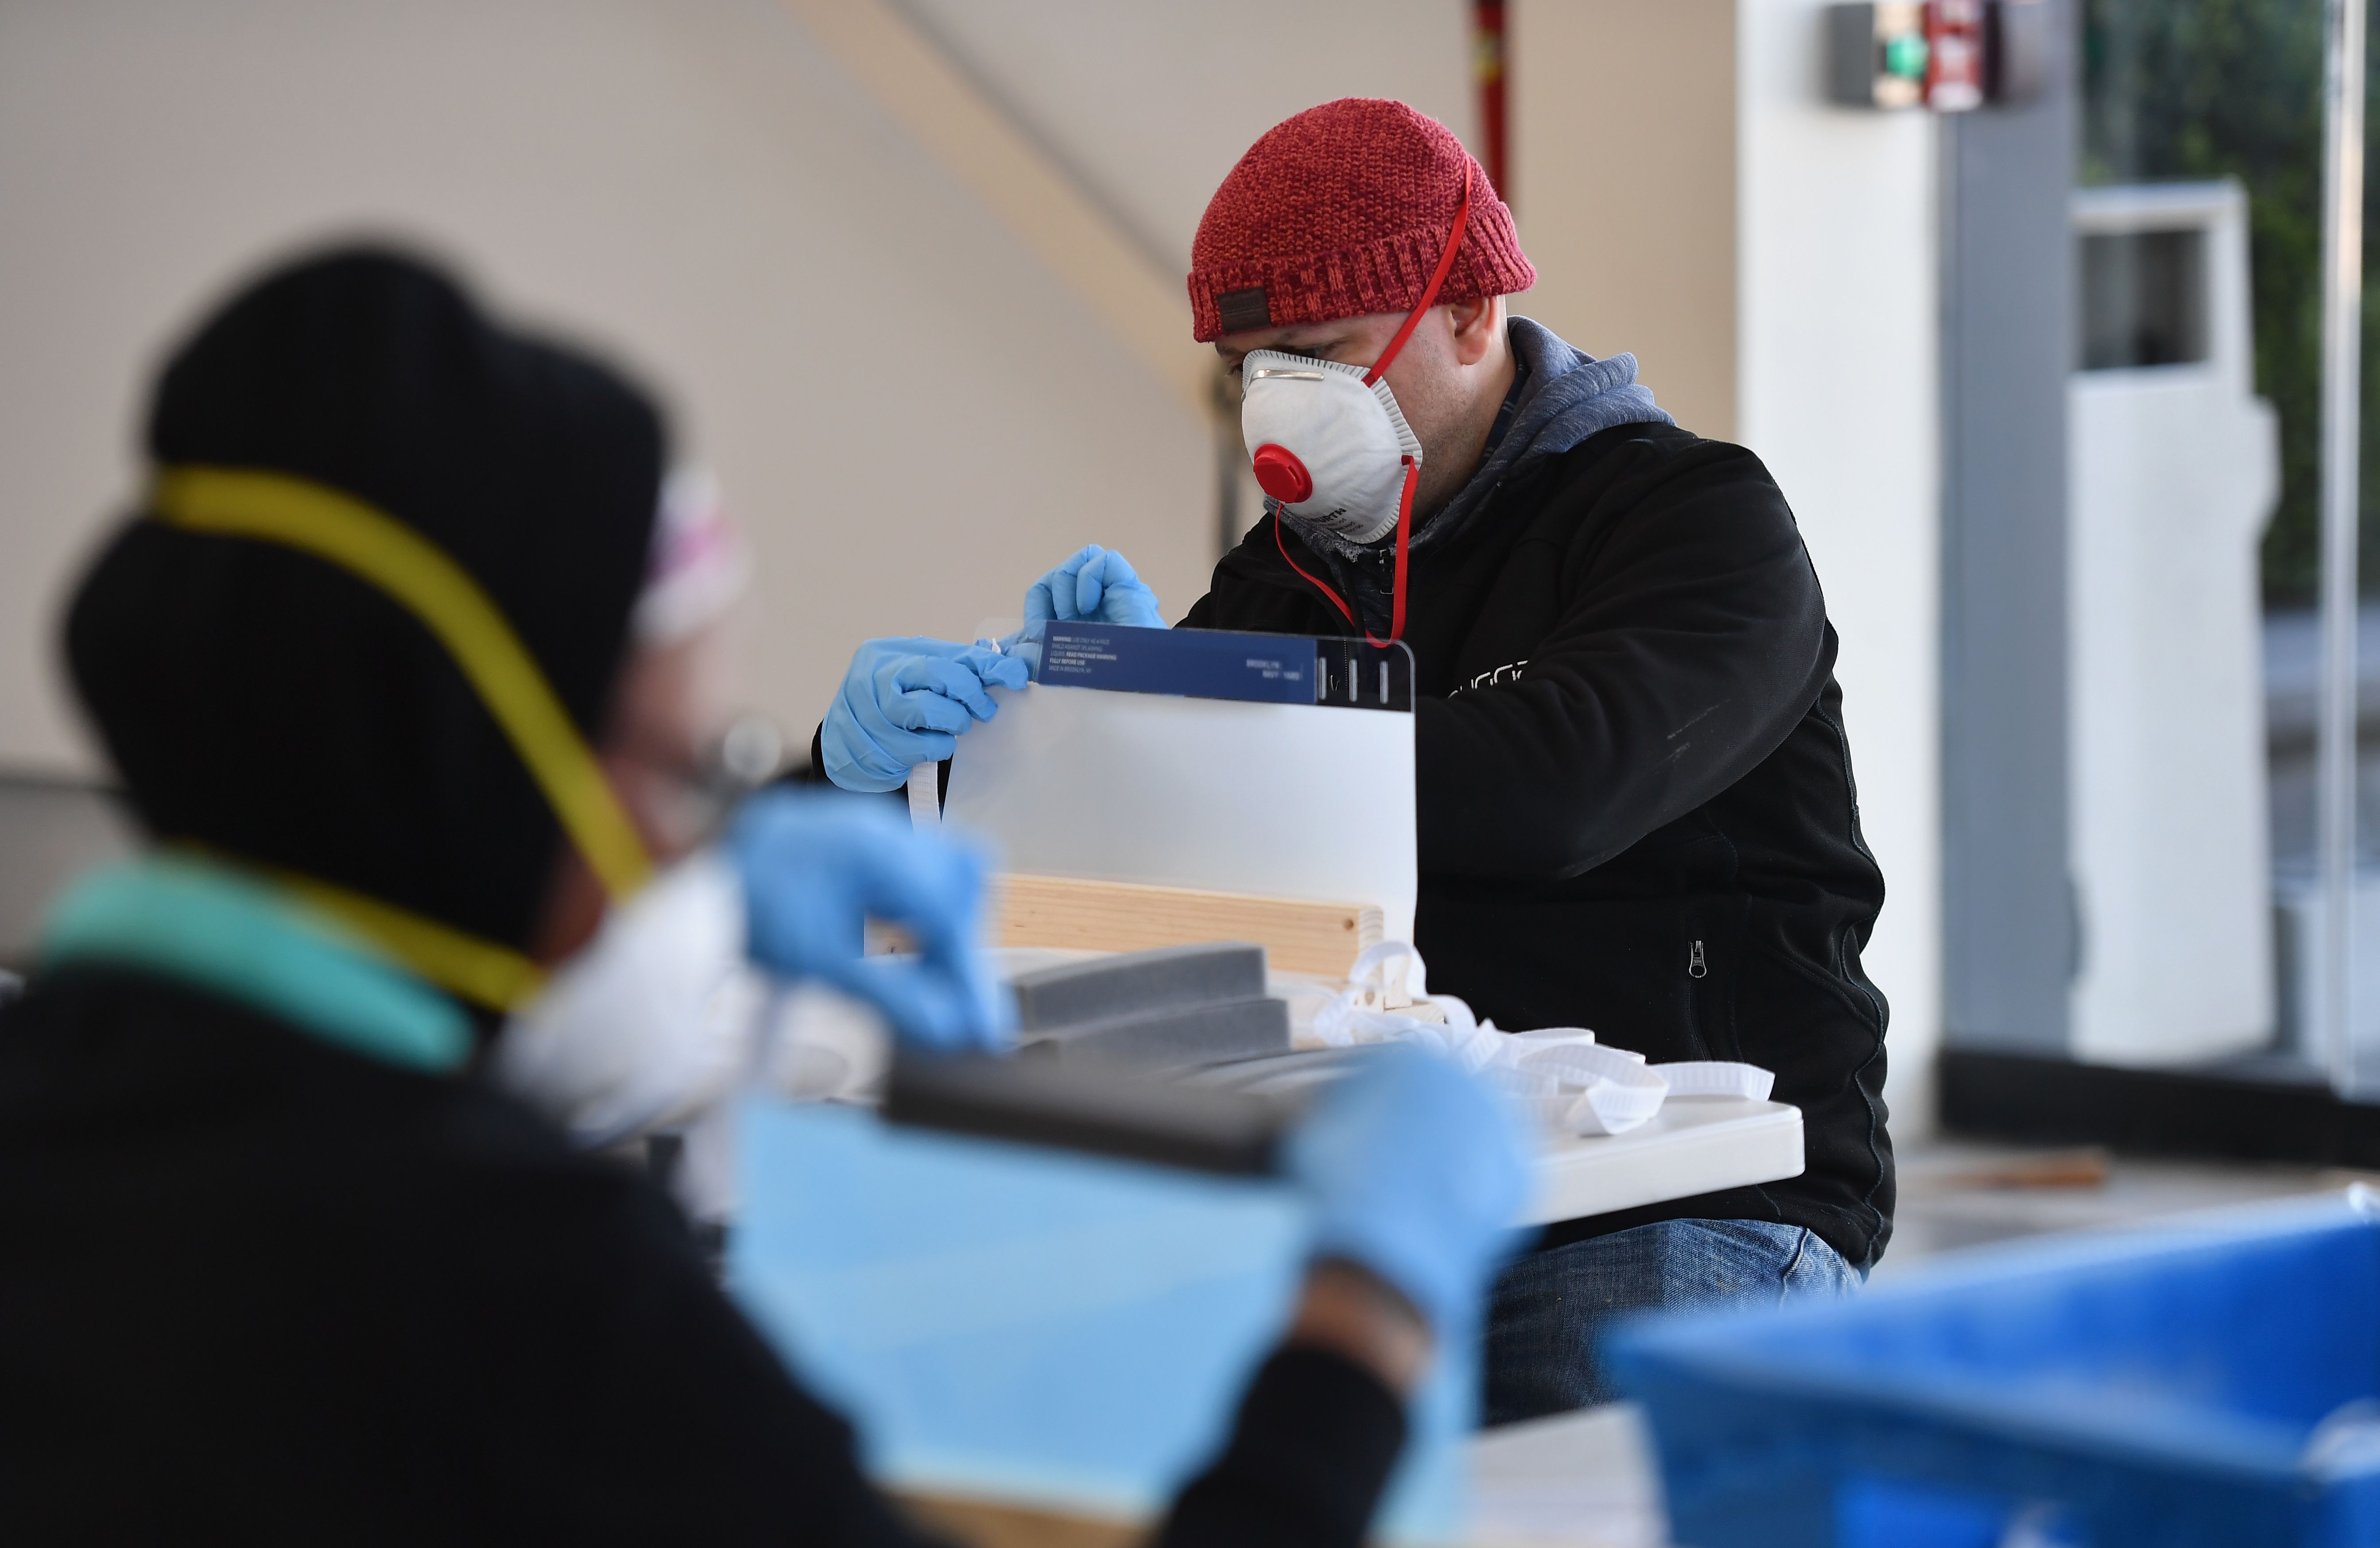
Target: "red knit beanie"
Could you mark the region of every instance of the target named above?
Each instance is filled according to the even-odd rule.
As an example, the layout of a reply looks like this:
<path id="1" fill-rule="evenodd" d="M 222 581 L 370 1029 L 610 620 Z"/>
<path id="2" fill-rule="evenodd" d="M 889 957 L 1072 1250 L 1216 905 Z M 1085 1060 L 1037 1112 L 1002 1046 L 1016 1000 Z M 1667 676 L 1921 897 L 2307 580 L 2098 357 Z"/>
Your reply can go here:
<path id="1" fill-rule="evenodd" d="M 1196 341 L 1210 342 L 1226 333 L 1409 309 L 1419 301 L 1442 253 L 1471 170 L 1471 212 L 1463 241 L 1437 303 L 1456 303 L 1527 289 L 1536 277 L 1518 243 L 1510 212 L 1455 136 L 1442 125 L 1394 100 L 1345 98 L 1302 112 L 1268 131 L 1239 161 L 1209 202 L 1195 236 L 1188 284 Z"/>

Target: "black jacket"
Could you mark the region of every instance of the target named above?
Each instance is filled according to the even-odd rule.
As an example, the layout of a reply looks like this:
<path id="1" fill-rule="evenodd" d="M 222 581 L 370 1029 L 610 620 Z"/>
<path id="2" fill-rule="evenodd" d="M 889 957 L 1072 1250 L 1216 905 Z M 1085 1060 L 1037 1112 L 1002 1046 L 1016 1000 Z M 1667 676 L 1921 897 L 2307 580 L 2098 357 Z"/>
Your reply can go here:
<path id="1" fill-rule="evenodd" d="M 1873 1264 L 1889 1236 L 1894 1185 L 1884 1101 L 1886 1006 L 1859 962 L 1883 899 L 1882 877 L 1863 839 L 1834 665 L 1837 645 L 1816 578 L 1782 492 L 1752 453 L 1663 424 L 1605 429 L 1494 496 L 1454 540 L 1412 562 L 1405 639 L 1416 658 L 1419 882 L 1415 933 L 1433 990 L 1455 994 L 1510 1031 L 1573 1024 L 1653 1060 L 1742 1059 L 1777 1071 L 1776 1097 L 1804 1111 L 1807 1168 L 1801 1178 L 1553 1228 L 1551 1243 L 1668 1217 L 1757 1218 L 1808 1228 L 1861 1267 Z M 1269 516 L 1220 562 L 1186 626 L 1316 635 L 1349 633 L 1337 611 L 1283 560 Z M 1299 566 L 1328 573 L 1293 534 L 1284 533 Z"/>
<path id="2" fill-rule="evenodd" d="M 480 1082 L 394 1070 L 209 995 L 126 972 L 73 970 L 42 980 L 0 1016 L 0 1539 L 9 1543 L 911 1543 L 920 1539 L 863 1481 L 846 1425 L 804 1392 L 712 1283 L 680 1216 L 650 1182 L 617 1164 L 575 1153 L 540 1119 Z M 1275 1355 L 1253 1383 L 1230 1449 L 1181 1496 L 1161 1541 L 1184 1544 L 1356 1543 L 1402 1437 L 1402 1409 L 1375 1379 L 1334 1355 L 1293 1348 Z"/>

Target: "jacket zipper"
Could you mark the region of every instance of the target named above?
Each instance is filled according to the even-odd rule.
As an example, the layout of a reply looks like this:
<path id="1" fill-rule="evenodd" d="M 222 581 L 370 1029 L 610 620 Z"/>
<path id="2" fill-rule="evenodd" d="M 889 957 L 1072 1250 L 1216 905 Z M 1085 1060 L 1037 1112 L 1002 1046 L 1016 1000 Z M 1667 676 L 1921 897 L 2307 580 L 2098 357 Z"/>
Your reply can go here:
<path id="1" fill-rule="evenodd" d="M 1704 940 L 1694 939 L 1691 944 L 1690 958 L 1687 971 L 1690 978 L 1701 979 L 1706 976 L 1707 973 Z"/>

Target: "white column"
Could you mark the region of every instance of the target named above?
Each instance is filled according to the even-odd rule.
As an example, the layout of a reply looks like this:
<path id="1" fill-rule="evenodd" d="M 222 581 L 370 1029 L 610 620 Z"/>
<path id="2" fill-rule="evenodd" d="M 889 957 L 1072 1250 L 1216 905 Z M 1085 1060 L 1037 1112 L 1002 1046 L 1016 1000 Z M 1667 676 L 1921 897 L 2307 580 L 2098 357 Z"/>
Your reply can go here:
<path id="1" fill-rule="evenodd" d="M 1936 125 L 1929 115 L 1843 109 L 1826 103 L 1819 63 L 1820 0 L 1738 0 L 1739 437 L 1767 462 L 1794 508 L 1842 642 L 1839 668 L 1866 837 L 1885 874 L 1889 895 L 1864 963 L 1891 1005 L 1888 1094 L 1895 1133 L 1907 1139 L 1932 1127 L 1931 1073 L 1941 1034 L 1941 876 L 1939 744 L 1939 444 Z"/>

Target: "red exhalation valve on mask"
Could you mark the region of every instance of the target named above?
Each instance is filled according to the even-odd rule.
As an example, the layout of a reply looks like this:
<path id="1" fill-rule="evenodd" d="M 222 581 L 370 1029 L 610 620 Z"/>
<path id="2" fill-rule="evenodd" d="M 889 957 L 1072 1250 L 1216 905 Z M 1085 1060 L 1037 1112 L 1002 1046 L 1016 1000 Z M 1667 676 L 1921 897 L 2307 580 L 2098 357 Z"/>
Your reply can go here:
<path id="1" fill-rule="evenodd" d="M 1268 496 L 1285 504 L 1302 503 L 1313 494 L 1314 485 L 1310 473 L 1302 461 L 1287 448 L 1276 443 L 1267 443 L 1257 448 L 1252 458 L 1255 477 Z"/>

